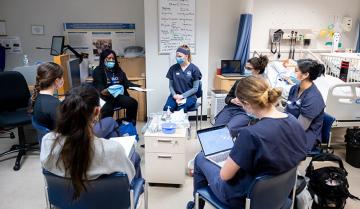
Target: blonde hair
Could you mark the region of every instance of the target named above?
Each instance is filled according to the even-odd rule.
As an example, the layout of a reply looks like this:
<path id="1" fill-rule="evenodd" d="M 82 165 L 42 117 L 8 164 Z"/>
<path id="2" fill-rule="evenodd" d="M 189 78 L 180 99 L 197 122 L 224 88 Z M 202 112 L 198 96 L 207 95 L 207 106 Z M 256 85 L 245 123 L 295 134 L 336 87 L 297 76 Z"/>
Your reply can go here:
<path id="1" fill-rule="evenodd" d="M 191 52 L 191 50 L 189 46 L 185 44 L 182 45 L 178 47 L 180 48 L 190 51 L 188 52 Z M 191 53 L 190 53 L 189 53 L 188 57 L 188 61 L 191 62 L 192 58 Z"/>
<path id="2" fill-rule="evenodd" d="M 278 88 L 271 88 L 268 83 L 265 79 L 257 76 L 250 76 L 239 80 L 236 90 L 236 94 L 237 98 L 241 101 L 245 101 L 251 104 L 251 105 L 255 105 L 261 108 L 265 108 L 269 107 L 277 102 L 280 97 L 282 93 L 282 90 Z"/>

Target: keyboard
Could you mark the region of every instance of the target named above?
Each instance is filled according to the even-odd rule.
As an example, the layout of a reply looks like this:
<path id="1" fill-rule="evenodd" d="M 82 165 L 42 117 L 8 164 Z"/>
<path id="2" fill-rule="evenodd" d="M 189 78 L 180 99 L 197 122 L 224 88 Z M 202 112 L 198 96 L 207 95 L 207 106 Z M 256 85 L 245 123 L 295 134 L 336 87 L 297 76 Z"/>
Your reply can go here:
<path id="1" fill-rule="evenodd" d="M 208 156 L 208 158 L 217 163 L 224 161 L 228 158 L 230 151 L 226 151 L 226 152 L 219 153 L 214 155 Z"/>

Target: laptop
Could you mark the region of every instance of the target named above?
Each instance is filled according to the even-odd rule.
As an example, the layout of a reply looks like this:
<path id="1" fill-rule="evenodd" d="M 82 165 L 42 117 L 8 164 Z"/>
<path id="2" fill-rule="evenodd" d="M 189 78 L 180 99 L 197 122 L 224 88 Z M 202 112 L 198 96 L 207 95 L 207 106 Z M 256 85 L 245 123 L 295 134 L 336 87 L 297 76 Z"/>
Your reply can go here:
<path id="1" fill-rule="evenodd" d="M 222 168 L 225 163 L 225 162 L 229 155 L 231 150 L 234 145 L 234 142 L 232 137 L 230 134 L 229 129 L 225 126 L 215 126 L 217 127 L 213 127 L 197 131 L 198 138 L 200 142 L 202 149 L 206 159 L 218 166 Z"/>
<path id="2" fill-rule="evenodd" d="M 221 60 L 221 68 L 222 76 L 227 77 L 235 77 L 246 76 L 244 75 L 244 71 L 245 70 L 241 69 L 241 64 L 240 60 Z"/>

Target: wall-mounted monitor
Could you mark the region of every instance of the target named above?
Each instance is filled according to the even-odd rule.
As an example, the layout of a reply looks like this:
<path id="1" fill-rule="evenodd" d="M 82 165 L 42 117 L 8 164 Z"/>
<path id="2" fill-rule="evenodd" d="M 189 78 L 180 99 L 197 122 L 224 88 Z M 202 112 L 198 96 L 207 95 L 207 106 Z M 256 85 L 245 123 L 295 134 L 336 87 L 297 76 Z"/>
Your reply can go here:
<path id="1" fill-rule="evenodd" d="M 62 54 L 63 53 L 64 45 L 64 36 L 53 36 L 52 38 L 52 42 L 50 51 L 50 55 L 57 56 Z"/>

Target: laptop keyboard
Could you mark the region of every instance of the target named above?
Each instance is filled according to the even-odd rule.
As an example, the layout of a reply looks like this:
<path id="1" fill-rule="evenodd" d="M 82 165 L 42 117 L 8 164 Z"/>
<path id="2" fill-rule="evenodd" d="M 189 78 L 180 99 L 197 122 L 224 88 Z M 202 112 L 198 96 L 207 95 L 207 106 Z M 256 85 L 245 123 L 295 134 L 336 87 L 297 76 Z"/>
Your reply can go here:
<path id="1" fill-rule="evenodd" d="M 225 152 L 220 153 L 210 156 L 207 157 L 212 160 L 213 160 L 213 161 L 218 163 L 219 162 L 225 161 L 229 155 L 230 151 Z"/>

